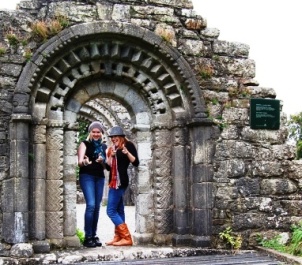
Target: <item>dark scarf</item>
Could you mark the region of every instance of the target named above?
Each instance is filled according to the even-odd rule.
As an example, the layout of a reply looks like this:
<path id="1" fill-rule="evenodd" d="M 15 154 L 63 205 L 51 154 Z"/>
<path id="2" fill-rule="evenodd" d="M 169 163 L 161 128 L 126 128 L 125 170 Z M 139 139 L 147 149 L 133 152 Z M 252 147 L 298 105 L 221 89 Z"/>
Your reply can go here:
<path id="1" fill-rule="evenodd" d="M 100 156 L 102 157 L 103 161 L 104 164 L 106 161 L 106 157 L 105 152 L 102 145 L 102 140 L 94 140 L 92 139 L 91 141 L 94 147 L 94 158 L 96 159 Z"/>

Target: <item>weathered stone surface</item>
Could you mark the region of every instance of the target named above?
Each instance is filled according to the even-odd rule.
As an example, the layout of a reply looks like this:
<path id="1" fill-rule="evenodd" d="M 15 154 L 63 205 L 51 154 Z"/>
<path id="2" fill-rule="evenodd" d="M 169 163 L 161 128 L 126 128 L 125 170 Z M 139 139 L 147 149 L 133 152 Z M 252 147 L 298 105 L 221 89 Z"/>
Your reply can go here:
<path id="1" fill-rule="evenodd" d="M 21 243 L 13 245 L 10 251 L 10 255 L 14 257 L 30 257 L 32 256 L 34 252 L 33 253 L 33 248 L 31 244 Z"/>
<path id="2" fill-rule="evenodd" d="M 170 0 L 72 1 L 21 1 L 18 12 L 0 11 L 0 27 L 9 28 L 20 37 L 29 39 L 32 21 L 51 21 L 59 14 L 68 20 L 68 27 L 41 43 L 31 37 L 25 45 L 8 43 L 5 32 L 0 32 L 0 44 L 8 49 L 0 59 L 0 184 L 2 188 L 0 228 L 0 240 L 11 243 L 27 242 L 30 237 L 42 242 L 47 239 L 50 245 L 35 251 L 48 252 L 50 247 L 80 246 L 75 234 L 76 171 L 76 158 L 78 121 L 100 120 L 107 130 L 115 124 L 123 125 L 127 135 L 137 146 L 141 162 L 138 171 L 130 169 L 132 180 L 130 188 L 137 207 L 135 240 L 140 243 L 170 244 L 175 232 L 174 242 L 183 242 L 197 246 L 209 246 L 211 238 L 217 237 L 221 228 L 229 224 L 236 231 L 246 230 L 246 237 L 255 232 L 290 228 L 291 224 L 302 217 L 299 191 L 302 186 L 302 163 L 295 160 L 295 148 L 286 143 L 287 133 L 285 115 L 281 114 L 281 126 L 278 131 L 252 130 L 249 125 L 249 98 L 277 98 L 273 88 L 262 88 L 255 79 L 255 62 L 249 58 L 249 45 L 219 40 L 219 29 L 208 29 L 206 20 L 194 12 L 191 0 Z M 82 262 L 81 255 L 69 259 L 61 257 L 60 262 Z M 49 254 L 44 262 L 56 262 L 57 258 Z M 24 57 L 25 49 L 33 54 L 28 62 Z M 110 139 L 105 135 L 103 140 L 110 144 Z M 8 250 L 4 248 L 3 255 L 7 255 Z M 249 239 L 244 237 L 245 245 Z"/>

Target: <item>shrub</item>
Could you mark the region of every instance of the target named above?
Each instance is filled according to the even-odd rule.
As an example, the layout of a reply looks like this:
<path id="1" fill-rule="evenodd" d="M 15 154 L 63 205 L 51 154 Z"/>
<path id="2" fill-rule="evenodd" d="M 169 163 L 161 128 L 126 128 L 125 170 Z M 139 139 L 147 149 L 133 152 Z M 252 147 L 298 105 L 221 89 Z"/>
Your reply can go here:
<path id="1" fill-rule="evenodd" d="M 81 243 L 82 244 L 83 244 L 85 237 L 85 235 L 83 231 L 81 231 L 78 227 L 76 230 L 76 234 L 79 239 Z"/>
<path id="2" fill-rule="evenodd" d="M 230 245 L 231 249 L 236 251 L 240 249 L 242 244 L 242 239 L 241 235 L 235 235 L 230 227 L 227 227 L 225 230 L 219 233 L 219 237 L 223 240 L 228 244 Z"/>

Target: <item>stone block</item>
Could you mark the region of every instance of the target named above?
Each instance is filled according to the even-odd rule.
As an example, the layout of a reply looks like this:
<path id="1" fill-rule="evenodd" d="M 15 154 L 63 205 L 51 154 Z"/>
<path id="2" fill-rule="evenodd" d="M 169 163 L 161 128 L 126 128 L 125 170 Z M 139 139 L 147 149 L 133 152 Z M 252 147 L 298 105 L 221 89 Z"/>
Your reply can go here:
<path id="1" fill-rule="evenodd" d="M 10 147 L 11 145 L 10 156 L 10 175 L 11 177 L 22 178 L 28 178 L 28 165 L 29 157 L 28 146 L 28 142 L 24 141 L 12 141 Z"/>
<path id="2" fill-rule="evenodd" d="M 190 232 L 189 215 L 188 210 L 184 209 L 174 209 L 174 232 L 179 235 L 183 235 L 191 233 Z"/>
<path id="3" fill-rule="evenodd" d="M 93 83 L 87 87 L 86 90 L 89 95 L 92 96 L 98 95 L 100 91 L 99 90 L 99 85 L 97 83 Z"/>
<path id="4" fill-rule="evenodd" d="M 74 99 L 71 99 L 66 105 L 66 110 L 70 111 L 70 113 L 78 113 L 80 110 L 82 106 L 82 104 L 78 101 Z"/>
<path id="5" fill-rule="evenodd" d="M 77 188 L 76 181 L 64 181 L 64 197 L 67 202 L 72 202 L 76 202 L 76 194 Z M 70 206 L 72 206 L 72 209 L 75 209 L 75 203 L 74 205 L 71 203 Z M 66 210 L 72 210 L 70 209 L 65 207 Z"/>
<path id="6" fill-rule="evenodd" d="M 151 158 L 151 143 L 149 142 L 139 142 L 137 146 L 137 150 L 139 155 L 139 159 L 146 160 L 150 160 Z"/>
<path id="7" fill-rule="evenodd" d="M 149 126 L 150 122 L 150 113 L 149 115 L 148 111 L 143 111 L 136 114 L 136 116 L 137 128 L 142 130 L 142 128 L 146 128 L 146 126 Z"/>
<path id="8" fill-rule="evenodd" d="M 150 177 L 150 173 L 146 170 L 142 170 L 144 171 L 140 171 L 139 176 L 137 182 L 137 190 L 140 194 L 142 193 L 146 193 L 147 195 L 150 191 L 150 184 L 151 182 Z"/>
<path id="9" fill-rule="evenodd" d="M 174 178 L 184 178 L 186 171 L 186 150 L 184 146 L 174 146 L 172 152 L 172 158 L 171 158 L 173 162 L 172 164 L 173 164 L 172 174 L 174 175 Z"/>
<path id="10" fill-rule="evenodd" d="M 141 216 L 148 216 L 152 215 L 153 211 L 153 197 L 152 193 L 148 193 L 150 194 L 139 194 L 137 198 L 136 208 L 137 214 L 139 214 Z"/>
<path id="11" fill-rule="evenodd" d="M 191 245 L 192 237 L 191 235 L 185 235 L 173 234 L 172 241 L 172 245 L 175 246 L 187 246 Z"/>
<path id="12" fill-rule="evenodd" d="M 28 240 L 28 213 L 26 212 L 20 212 L 14 211 L 16 212 L 7 213 L 3 213 L 3 227 L 5 227 L 5 229 L 3 229 L 2 235 L 5 242 L 13 244 L 25 242 L 29 241 Z"/>
<path id="13" fill-rule="evenodd" d="M 61 211 L 63 207 L 63 181 L 61 180 L 46 180 L 46 194 L 47 198 L 46 205 L 46 209 L 47 211 L 56 212 Z"/>
<path id="14" fill-rule="evenodd" d="M 28 115 L 18 115 L 18 118 L 16 114 L 14 117 L 14 123 L 13 121 L 10 125 L 10 139 L 14 140 L 27 141 L 29 140 L 29 127 L 28 123 L 30 122 L 30 118 L 32 118 Z"/>
<path id="15" fill-rule="evenodd" d="M 93 34 L 95 34 L 95 23 L 85 23 L 77 25 L 74 25 L 70 27 L 70 29 L 74 36 L 85 36 Z"/>
<path id="16" fill-rule="evenodd" d="M 18 77 L 20 74 L 22 70 L 22 66 L 10 63 L 1 63 L 0 68 L 0 74 L 6 76 Z"/>
<path id="17" fill-rule="evenodd" d="M 157 35 L 150 31 L 146 31 L 144 35 L 144 40 L 152 45 L 156 46 L 160 46 L 164 43 L 165 43 L 162 38 L 158 35 Z"/>
<path id="18" fill-rule="evenodd" d="M 136 141 L 137 143 L 142 142 L 151 142 L 151 134 L 149 130 L 150 129 L 148 125 L 148 129 L 145 131 L 145 126 L 144 129 L 139 126 L 138 127 L 138 132 L 136 134 Z"/>
<path id="19" fill-rule="evenodd" d="M 8 164 L 7 161 L 7 157 L 0 156 L 0 181 L 4 181 L 2 180 L 7 179 L 8 175 L 8 172 L 3 170 L 5 167 L 6 169 Z"/>
<path id="20" fill-rule="evenodd" d="M 106 80 L 105 82 L 104 80 L 99 83 L 99 85 L 100 93 L 105 94 L 113 95 L 114 94 L 115 86 L 115 82 L 110 81 Z"/>
<path id="21" fill-rule="evenodd" d="M 64 113 L 64 120 L 69 122 L 69 125 L 73 125 L 76 124 L 77 120 L 77 113 L 73 112 L 75 111 L 69 110 L 65 110 Z"/>
<path id="22" fill-rule="evenodd" d="M 46 184 L 45 179 L 35 178 L 37 179 L 33 179 L 31 183 L 31 189 L 32 193 L 30 197 L 31 197 L 31 202 L 33 203 L 32 207 L 37 211 L 41 212 L 45 211 L 46 190 Z"/>
<path id="23" fill-rule="evenodd" d="M 33 164 L 33 178 L 36 179 L 46 179 L 46 145 L 44 144 L 34 144 L 33 147 L 33 155 L 32 159 L 30 156 L 30 159 Z"/>
<path id="24" fill-rule="evenodd" d="M 16 92 L 20 92 L 22 93 L 27 92 L 25 93 L 30 93 L 30 89 L 29 86 L 31 79 L 33 75 L 37 70 L 38 66 L 34 63 L 30 61 L 31 62 L 26 63 L 22 71 L 22 73 L 17 83 L 16 88 Z M 33 59 L 37 54 L 39 53 L 35 53 L 35 55 L 33 55 Z M 38 56 L 42 57 L 41 55 Z"/>
<path id="25" fill-rule="evenodd" d="M 62 41 L 59 39 L 57 35 L 55 36 L 44 43 L 40 46 L 39 46 L 32 59 L 32 60 L 35 64 L 41 66 L 45 61 L 46 63 L 46 58 L 50 58 L 50 56 L 53 56 L 53 51 L 57 49 L 59 45 L 62 45 Z"/>
<path id="26" fill-rule="evenodd" d="M 45 103 L 37 102 L 34 107 L 32 115 L 33 116 L 33 120 L 36 121 L 40 121 L 44 119 L 45 119 L 46 114 L 47 104 Z"/>
<path id="27" fill-rule="evenodd" d="M 99 19 L 104 21 L 109 20 L 111 19 L 112 7 L 112 6 L 105 3 L 97 2 L 99 3 L 96 3 L 98 17 Z"/>
<path id="28" fill-rule="evenodd" d="M 61 110 L 61 108 L 56 109 L 58 107 L 56 106 L 60 106 L 64 105 L 60 103 L 58 105 L 53 102 L 60 102 L 55 99 L 54 101 L 53 98 L 51 98 L 49 104 L 49 105 L 54 106 L 55 109 L 51 110 L 50 110 L 48 114 L 48 118 L 51 120 L 63 121 L 63 114 L 64 114 Z"/>
<path id="29" fill-rule="evenodd" d="M 147 244 L 153 241 L 154 234 L 152 233 L 138 233 L 136 232 L 132 234 L 133 240 L 135 245 L 146 244 Z"/>
<path id="30" fill-rule="evenodd" d="M 65 236 L 64 239 L 64 245 L 69 248 L 80 248 L 82 245 L 78 237 L 76 236 Z"/>
<path id="31" fill-rule="evenodd" d="M 211 237 L 209 236 L 193 236 L 192 240 L 191 241 L 191 245 L 195 247 L 206 248 L 211 246 Z"/>
<path id="32" fill-rule="evenodd" d="M 212 182 L 213 180 L 213 174 L 214 176 L 213 168 L 212 164 L 200 164 L 196 165 L 193 165 L 192 170 L 193 183 L 199 183 L 208 182 Z"/>
<path id="33" fill-rule="evenodd" d="M 212 230 L 211 232 L 212 226 L 212 211 L 208 209 L 194 209 L 193 212 L 193 222 L 192 231 L 193 235 L 200 236 L 208 236 L 212 234 Z"/>
<path id="34" fill-rule="evenodd" d="M 213 202 L 212 194 L 213 192 L 213 184 L 211 183 L 202 183 L 198 184 L 194 184 L 192 188 L 193 190 L 193 195 L 192 193 L 193 199 L 193 204 L 195 208 L 200 209 L 205 209 L 211 207 L 211 206 Z"/>
<path id="35" fill-rule="evenodd" d="M 35 241 L 32 243 L 33 249 L 35 254 L 42 253 L 50 253 L 50 246 L 49 242 L 45 241 Z"/>
<path id="36" fill-rule="evenodd" d="M 28 197 L 29 195 L 28 190 L 29 186 L 28 179 L 22 178 L 14 178 L 12 179 L 6 180 L 3 182 L 3 186 L 2 207 L 3 212 L 10 212 L 15 211 L 20 212 L 24 212 L 28 211 Z M 13 192 L 13 191 L 17 191 L 18 192 Z"/>
<path id="37" fill-rule="evenodd" d="M 12 256 L 18 258 L 28 258 L 32 257 L 34 253 L 33 249 L 32 244 L 26 243 L 20 243 L 13 245 L 10 251 L 10 256 Z"/>
<path id="38" fill-rule="evenodd" d="M 14 207 L 14 196 L 15 194 L 11 191 L 14 191 L 14 179 L 10 178 L 11 179 L 5 180 L 3 181 L 2 185 L 3 193 L 1 198 L 2 202 L 2 211 L 8 213 L 13 211 Z"/>
<path id="39" fill-rule="evenodd" d="M 45 211 L 41 211 L 38 209 L 44 209 L 45 207 L 43 204 L 42 207 L 36 207 L 34 212 L 29 212 L 29 216 L 30 220 L 29 224 L 30 224 L 29 228 L 31 236 L 34 239 L 41 240 L 45 239 L 45 235 L 46 231 L 45 232 L 46 226 L 45 228 L 46 222 Z M 44 198 L 43 202 L 45 200 Z"/>
<path id="40" fill-rule="evenodd" d="M 64 235 L 67 236 L 73 236 L 75 233 L 77 226 L 76 227 L 77 222 L 76 209 L 72 210 L 66 211 L 64 211 Z"/>
<path id="41" fill-rule="evenodd" d="M 112 15 L 112 19 L 116 21 L 125 21 L 129 20 L 131 16 L 130 15 L 130 5 L 116 4 L 113 6 Z"/>
<path id="42" fill-rule="evenodd" d="M 57 240 L 62 243 L 63 237 L 63 212 L 61 211 L 57 211 L 55 212 L 46 212 L 46 237 L 52 240 Z"/>
<path id="43" fill-rule="evenodd" d="M 174 178 L 173 189 L 173 201 L 176 208 L 185 208 L 188 204 L 188 199 L 189 201 L 188 194 L 188 189 L 187 191 L 188 186 L 187 179 L 185 178 Z"/>
<path id="44" fill-rule="evenodd" d="M 150 215 L 137 215 L 136 218 L 136 231 L 140 231 L 139 232 L 144 234 L 147 233 L 154 233 L 154 215 L 152 214 L 148 214 Z"/>
<path id="45" fill-rule="evenodd" d="M 139 38 L 143 38 L 144 35 L 146 30 L 143 28 L 142 27 L 138 27 L 132 24 L 124 24 L 123 28 L 122 29 L 122 33 L 128 36 L 130 35 L 130 36 Z"/>
<path id="46" fill-rule="evenodd" d="M 154 221 L 155 229 L 155 233 L 158 234 L 169 234 L 173 232 L 173 209 L 155 209 Z"/>
<path id="47" fill-rule="evenodd" d="M 70 152 L 69 152 L 70 154 L 72 150 L 73 152 L 73 154 L 69 155 L 66 154 L 66 152 L 64 152 L 64 155 L 66 159 L 64 159 L 64 177 L 67 177 L 72 179 L 74 178 L 77 165 L 77 156 L 78 155 L 74 154 L 77 150 L 76 146 L 73 147 L 75 148 L 70 148 Z M 66 144 L 63 146 L 66 147 Z M 71 144 L 70 147 L 72 147 Z"/>

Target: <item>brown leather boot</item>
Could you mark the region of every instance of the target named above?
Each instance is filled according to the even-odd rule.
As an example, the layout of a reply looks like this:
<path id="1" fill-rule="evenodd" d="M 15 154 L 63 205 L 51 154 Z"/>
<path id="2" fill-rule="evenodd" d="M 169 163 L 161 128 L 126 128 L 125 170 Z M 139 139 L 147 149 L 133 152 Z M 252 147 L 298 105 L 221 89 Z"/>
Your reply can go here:
<path id="1" fill-rule="evenodd" d="M 132 246 L 133 244 L 132 240 L 131 235 L 126 224 L 124 223 L 118 226 L 117 227 L 118 233 L 121 237 L 121 240 L 117 242 L 113 243 L 113 246 Z"/>
<path id="2" fill-rule="evenodd" d="M 112 244 L 121 240 L 121 238 L 118 233 L 117 228 L 116 226 L 115 228 L 115 233 L 114 237 L 111 241 L 104 243 L 107 245 L 114 245 Z"/>

